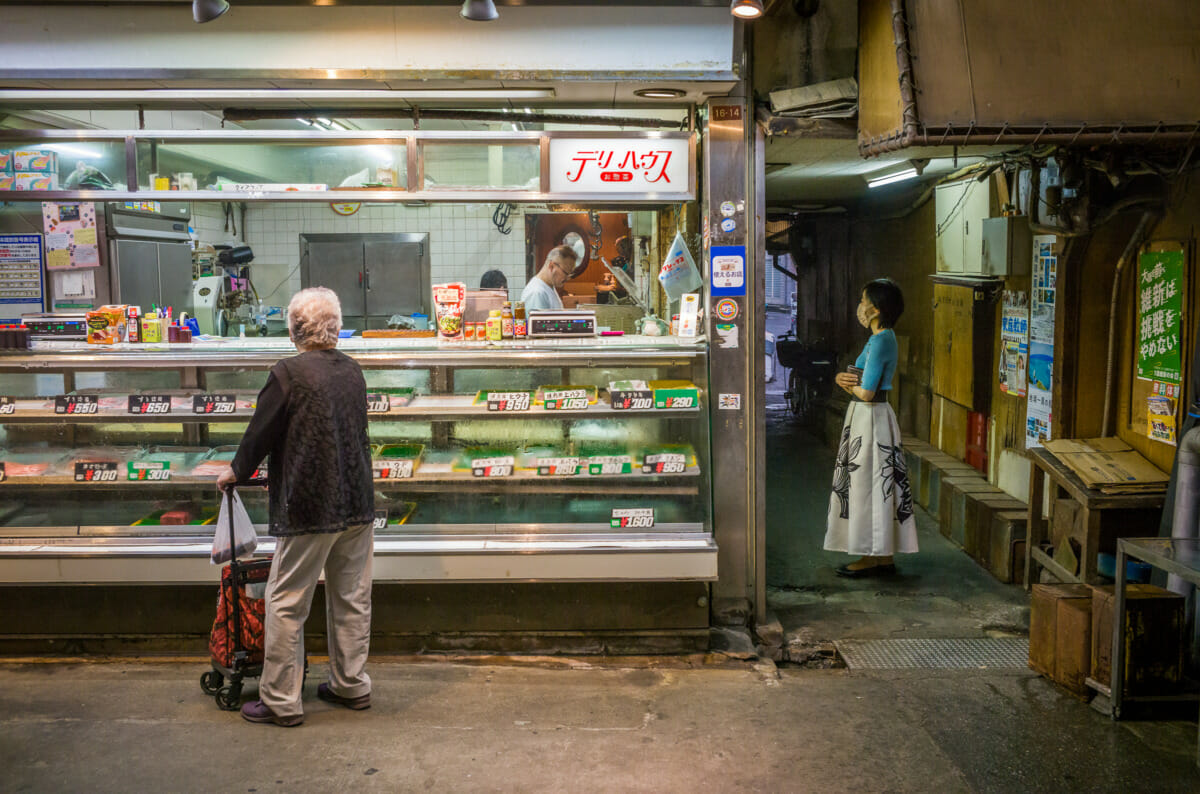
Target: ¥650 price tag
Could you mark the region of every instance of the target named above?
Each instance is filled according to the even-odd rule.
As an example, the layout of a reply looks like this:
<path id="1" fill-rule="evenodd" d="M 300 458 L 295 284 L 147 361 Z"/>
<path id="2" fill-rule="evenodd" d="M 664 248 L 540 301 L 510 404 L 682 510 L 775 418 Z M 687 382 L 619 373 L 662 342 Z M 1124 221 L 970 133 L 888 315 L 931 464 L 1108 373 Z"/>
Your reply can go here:
<path id="1" fill-rule="evenodd" d="M 94 395 L 60 395 L 55 397 L 55 414 L 83 415 L 93 415 L 98 413 L 98 398 Z"/>
<path id="2" fill-rule="evenodd" d="M 376 461 L 372 463 L 374 478 L 386 480 L 391 479 L 405 479 L 412 478 L 414 469 L 413 460 L 409 459 L 389 461 Z"/>
<path id="3" fill-rule="evenodd" d="M 511 412 L 524 411 L 529 410 L 531 398 L 531 392 L 488 392 L 487 411 Z"/>
<path id="4" fill-rule="evenodd" d="M 142 462 L 128 462 L 127 467 L 127 479 L 131 481 L 153 481 L 164 482 L 170 480 L 171 473 L 169 461 L 144 461 Z"/>
<path id="5" fill-rule="evenodd" d="M 193 396 L 193 413 L 198 414 L 218 415 L 223 414 L 233 414 L 236 409 L 236 400 L 234 395 L 228 394 L 206 394 Z"/>
<path id="6" fill-rule="evenodd" d="M 514 456 L 504 456 L 500 457 L 472 459 L 472 472 L 474 477 L 506 477 L 512 475 L 515 462 Z"/>
<path id="7" fill-rule="evenodd" d="M 171 413 L 171 399 L 169 395 L 131 395 L 128 399 L 128 413 L 136 415 L 162 415 Z"/>
<path id="8" fill-rule="evenodd" d="M 79 482 L 116 482 L 118 478 L 118 467 L 116 462 L 107 461 L 105 462 L 77 462 L 75 466 L 74 481 Z"/>
<path id="9" fill-rule="evenodd" d="M 613 509 L 609 527 L 616 529 L 641 528 L 652 528 L 654 524 L 654 508 L 632 508 L 628 509 Z"/>
<path id="10" fill-rule="evenodd" d="M 665 453 L 663 454 L 649 455 L 645 457 L 642 468 L 643 474 L 682 474 L 686 469 L 686 460 L 683 454 Z"/>
<path id="11" fill-rule="evenodd" d="M 367 396 L 367 410 L 369 414 L 380 414 L 389 413 L 391 409 L 390 396 L 385 393 L 369 393 Z"/>

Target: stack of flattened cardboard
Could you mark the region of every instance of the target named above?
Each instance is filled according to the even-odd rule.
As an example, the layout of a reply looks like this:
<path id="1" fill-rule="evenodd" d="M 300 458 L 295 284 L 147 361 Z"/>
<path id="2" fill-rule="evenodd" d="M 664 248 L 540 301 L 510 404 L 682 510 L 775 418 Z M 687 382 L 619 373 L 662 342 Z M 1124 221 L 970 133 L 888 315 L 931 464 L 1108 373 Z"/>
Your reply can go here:
<path id="1" fill-rule="evenodd" d="M 1095 489 L 1107 494 L 1133 494 L 1156 493 L 1165 491 L 1170 477 L 1125 443 L 1114 437 L 1082 440 L 1063 439 L 1045 442 L 1045 448 L 1074 472 L 1089 489 Z"/>

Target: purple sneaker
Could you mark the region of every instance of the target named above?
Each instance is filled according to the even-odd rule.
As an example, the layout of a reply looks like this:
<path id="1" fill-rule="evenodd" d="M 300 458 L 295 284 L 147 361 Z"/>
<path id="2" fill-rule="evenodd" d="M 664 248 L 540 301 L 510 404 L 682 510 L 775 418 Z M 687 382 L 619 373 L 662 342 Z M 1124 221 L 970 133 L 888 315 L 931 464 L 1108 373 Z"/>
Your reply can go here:
<path id="1" fill-rule="evenodd" d="M 293 727 L 302 724 L 305 718 L 301 715 L 284 717 L 276 716 L 261 700 L 248 702 L 242 706 L 241 714 L 245 720 L 255 723 L 271 723 L 285 727 Z"/>
<path id="2" fill-rule="evenodd" d="M 341 705 L 353 710 L 364 710 L 370 708 L 370 694 L 349 698 L 338 695 L 332 691 L 327 683 L 320 683 L 317 689 L 317 694 L 320 699 L 330 703 Z"/>

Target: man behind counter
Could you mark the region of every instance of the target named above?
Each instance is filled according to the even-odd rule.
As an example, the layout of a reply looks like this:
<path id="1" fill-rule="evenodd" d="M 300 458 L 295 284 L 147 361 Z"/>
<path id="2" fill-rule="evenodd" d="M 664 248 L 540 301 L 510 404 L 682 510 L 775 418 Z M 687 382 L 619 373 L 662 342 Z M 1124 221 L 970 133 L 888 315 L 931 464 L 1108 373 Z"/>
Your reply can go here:
<path id="1" fill-rule="evenodd" d="M 526 310 L 549 310 L 562 309 L 563 305 L 557 291 L 564 286 L 574 269 L 577 258 L 575 251 L 570 246 L 560 245 L 550 251 L 541 270 L 525 285 L 521 299 L 524 303 Z"/>

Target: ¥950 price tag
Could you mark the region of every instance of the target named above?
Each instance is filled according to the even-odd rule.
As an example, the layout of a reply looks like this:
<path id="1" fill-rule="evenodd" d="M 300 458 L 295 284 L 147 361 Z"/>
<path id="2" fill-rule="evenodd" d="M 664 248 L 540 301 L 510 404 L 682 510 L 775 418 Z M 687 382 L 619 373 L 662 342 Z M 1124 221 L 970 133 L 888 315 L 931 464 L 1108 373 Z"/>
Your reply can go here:
<path id="1" fill-rule="evenodd" d="M 529 411 L 531 399 L 531 392 L 488 392 L 487 410 L 491 412 L 508 412 Z"/>
<path id="2" fill-rule="evenodd" d="M 210 415 L 231 414 L 235 413 L 236 407 L 235 395 L 227 394 L 206 394 L 193 396 L 193 413 Z"/>
<path id="3" fill-rule="evenodd" d="M 653 508 L 630 508 L 626 509 L 613 509 L 609 527 L 616 529 L 643 528 L 653 528 L 655 517 Z"/>
<path id="4" fill-rule="evenodd" d="M 55 414 L 86 415 L 93 415 L 98 413 L 98 398 L 94 395 L 60 395 L 55 397 Z"/>
<path id="5" fill-rule="evenodd" d="M 391 409 L 391 404 L 389 395 L 385 393 L 367 393 L 367 412 L 370 414 L 382 414 L 389 413 Z"/>
<path id="6" fill-rule="evenodd" d="M 74 481 L 79 482 L 116 482 L 118 478 L 118 464 L 112 460 L 103 462 L 79 462 L 75 463 Z"/>
<path id="7" fill-rule="evenodd" d="M 611 392 L 611 406 L 613 410 L 648 410 L 654 407 L 654 397 L 652 391 L 644 390 L 636 390 L 632 391 L 623 391 Z"/>
<path id="8" fill-rule="evenodd" d="M 686 460 L 683 454 L 667 453 L 645 456 L 642 468 L 643 474 L 682 474 L 686 469 Z"/>
<path id="9" fill-rule="evenodd" d="M 170 480 L 171 473 L 169 461 L 142 461 L 140 462 L 128 462 L 127 467 L 127 480 L 132 481 L 153 481 L 164 482 Z"/>
<path id="10" fill-rule="evenodd" d="M 414 470 L 414 461 L 409 459 L 393 460 L 374 461 L 372 465 L 374 478 L 383 480 L 412 478 Z"/>
<path id="11" fill-rule="evenodd" d="M 171 399 L 169 395 L 158 395 L 149 394 L 145 395 L 131 395 L 128 399 L 128 413 L 136 415 L 162 415 L 171 413 Z"/>
<path id="12" fill-rule="evenodd" d="M 13 415 L 16 411 L 15 399 L 10 396 L 0 396 L 0 415 Z"/>
<path id="13" fill-rule="evenodd" d="M 513 473 L 515 462 L 514 456 L 502 456 L 498 457 L 476 459 L 472 460 L 472 472 L 474 477 L 507 477 Z"/>

